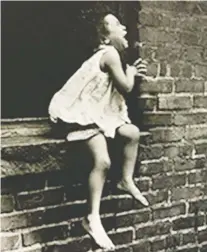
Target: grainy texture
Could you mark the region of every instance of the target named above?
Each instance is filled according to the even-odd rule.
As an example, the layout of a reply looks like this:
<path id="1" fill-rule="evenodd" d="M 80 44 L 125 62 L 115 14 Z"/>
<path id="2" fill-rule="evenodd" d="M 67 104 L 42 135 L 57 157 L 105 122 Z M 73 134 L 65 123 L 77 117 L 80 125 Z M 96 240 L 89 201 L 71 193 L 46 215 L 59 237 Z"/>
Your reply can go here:
<path id="1" fill-rule="evenodd" d="M 203 2 L 170 1 L 166 2 L 154 1 L 141 1 L 142 9 L 137 11 L 139 18 L 139 33 L 142 44 L 140 55 L 149 62 L 148 81 L 143 81 L 140 87 L 140 94 L 136 101 L 137 111 L 142 110 L 143 114 L 143 128 L 152 134 L 142 135 L 137 166 L 135 173 L 135 180 L 140 189 L 150 202 L 150 207 L 146 208 L 142 206 L 128 195 L 115 191 L 113 187 L 113 174 L 116 170 L 116 165 L 113 166 L 104 189 L 101 210 L 103 224 L 116 246 L 116 251 L 123 252 L 207 252 L 207 115 L 207 53 L 206 49 L 207 41 L 207 4 Z M 40 136 L 48 130 L 47 122 L 43 119 L 42 129 L 36 128 L 36 121 L 22 123 L 14 122 L 3 126 L 3 136 L 8 138 L 3 139 L 2 154 L 2 213 L 1 217 L 2 233 L 2 251 L 27 252 L 84 252 L 95 246 L 81 227 L 81 218 L 86 214 L 86 202 L 87 192 L 85 184 L 90 165 L 90 161 L 80 145 L 67 145 L 64 141 Z M 33 137 L 26 136 L 28 131 Z"/>

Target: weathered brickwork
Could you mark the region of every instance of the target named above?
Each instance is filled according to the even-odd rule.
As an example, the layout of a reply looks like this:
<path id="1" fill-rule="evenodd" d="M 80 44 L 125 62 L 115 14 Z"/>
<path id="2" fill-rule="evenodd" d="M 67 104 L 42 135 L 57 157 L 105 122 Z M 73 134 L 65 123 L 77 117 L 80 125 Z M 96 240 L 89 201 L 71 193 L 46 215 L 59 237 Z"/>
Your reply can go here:
<path id="1" fill-rule="evenodd" d="M 207 5 L 203 3 L 189 2 L 155 2 L 142 1 L 142 8 L 139 14 L 139 33 L 142 44 L 140 51 L 141 56 L 149 62 L 148 74 L 149 78 L 140 85 L 140 95 L 137 99 L 137 104 L 143 113 L 143 127 L 151 134 L 144 134 L 141 138 L 139 156 L 135 173 L 135 180 L 140 189 L 150 202 L 150 207 L 143 207 L 128 195 L 115 190 L 113 186 L 113 166 L 104 189 L 101 210 L 103 224 L 114 243 L 118 252 L 207 252 L 207 246 L 207 69 Z M 2 234 L 1 239 L 2 252 L 85 252 L 96 247 L 81 227 L 81 220 L 86 212 L 86 203 L 87 193 L 85 181 L 90 161 L 85 157 L 75 155 L 78 149 L 80 154 L 80 146 L 68 146 L 61 140 L 49 140 L 45 137 L 22 137 L 21 140 L 15 138 L 16 131 L 21 135 L 14 123 L 9 136 L 13 136 L 12 140 L 7 141 L 3 140 L 6 144 L 2 148 L 2 189 L 1 204 L 2 208 L 1 221 Z M 35 121 L 33 126 L 28 126 L 28 132 L 32 135 L 36 135 L 40 131 L 35 128 Z M 3 128 L 3 134 L 9 132 Z"/>

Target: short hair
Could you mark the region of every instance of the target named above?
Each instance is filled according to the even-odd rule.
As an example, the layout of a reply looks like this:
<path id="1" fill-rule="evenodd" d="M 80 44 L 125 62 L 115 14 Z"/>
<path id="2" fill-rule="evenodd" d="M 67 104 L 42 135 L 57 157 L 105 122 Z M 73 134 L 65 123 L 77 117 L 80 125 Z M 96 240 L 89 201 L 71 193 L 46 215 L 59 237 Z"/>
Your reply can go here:
<path id="1" fill-rule="evenodd" d="M 105 42 L 103 41 L 107 38 L 106 37 L 109 33 L 105 25 L 105 19 L 104 21 L 105 17 L 110 13 L 106 13 L 102 15 L 99 19 L 97 23 L 96 28 L 97 35 L 99 42 Z"/>

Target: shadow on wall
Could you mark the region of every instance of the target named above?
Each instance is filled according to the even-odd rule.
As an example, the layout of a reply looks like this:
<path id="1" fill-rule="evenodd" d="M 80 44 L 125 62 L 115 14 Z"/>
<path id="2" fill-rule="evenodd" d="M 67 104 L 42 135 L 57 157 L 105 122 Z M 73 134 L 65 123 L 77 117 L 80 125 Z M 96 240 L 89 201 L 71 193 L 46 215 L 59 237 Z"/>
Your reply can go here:
<path id="1" fill-rule="evenodd" d="M 140 5 L 138 2 L 105 2 L 95 1 L 93 2 L 81 2 L 81 4 L 74 2 L 41 2 L 2 2 L 2 90 L 4 94 L 2 97 L 2 117 L 6 118 L 47 116 L 47 110 L 49 102 L 52 96 L 91 54 L 96 43 L 95 39 L 95 24 L 102 13 L 113 13 L 127 25 L 129 43 L 130 47 L 129 54 L 129 59 L 130 63 L 137 59 L 139 52 L 135 45 L 138 39 L 137 22 Z M 128 100 L 129 106 L 129 110 L 132 121 L 139 125 L 141 121 L 141 115 L 137 109 L 137 90 L 132 93 Z"/>
<path id="2" fill-rule="evenodd" d="M 91 55 L 93 51 L 96 19 L 100 12 L 108 9 L 116 12 L 117 7 L 117 2 L 102 3 L 96 2 L 71 2 L 56 2 L 2 2 L 2 90 L 4 94 L 2 98 L 2 118 L 47 116 L 47 112 L 48 104 L 54 92 L 62 86 L 72 74 L 76 71 L 83 61 Z M 90 16 L 94 18 L 89 20 Z"/>
<path id="3" fill-rule="evenodd" d="M 140 40 L 139 31 L 137 27 L 137 24 L 139 24 L 139 16 L 138 14 L 141 9 L 141 6 L 139 2 L 130 2 L 130 4 L 126 3 L 125 4 L 125 16 L 127 25 L 129 46 L 128 55 L 128 60 L 129 64 L 133 64 L 135 60 L 137 60 L 140 56 L 139 48 L 139 44 Z M 135 81 L 135 85 L 132 91 L 128 96 L 127 98 L 127 102 L 129 114 L 129 116 L 133 123 L 138 126 L 140 130 L 144 131 L 146 129 L 145 128 L 142 123 L 143 121 L 143 115 L 144 109 L 139 106 L 138 97 L 139 97 L 141 92 L 140 89 L 140 85 L 142 81 L 141 77 L 137 77 Z"/>

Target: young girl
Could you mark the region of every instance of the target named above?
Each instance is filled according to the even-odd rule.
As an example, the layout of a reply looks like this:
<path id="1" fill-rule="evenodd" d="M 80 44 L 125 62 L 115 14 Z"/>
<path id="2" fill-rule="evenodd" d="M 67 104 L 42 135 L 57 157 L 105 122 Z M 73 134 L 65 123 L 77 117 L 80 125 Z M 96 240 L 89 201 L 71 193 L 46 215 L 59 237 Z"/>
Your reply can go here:
<path id="1" fill-rule="evenodd" d="M 102 192 L 107 172 L 111 165 L 106 142 L 107 137 L 113 138 L 118 137 L 122 140 L 123 157 L 122 170 L 122 178 L 117 185 L 118 189 L 124 190 L 129 193 L 144 205 L 148 207 L 149 203 L 141 193 L 134 183 L 133 178 L 134 168 L 137 157 L 138 146 L 140 134 L 139 129 L 130 122 L 124 97 L 124 94 L 130 92 L 134 85 L 134 78 L 136 74 L 141 75 L 146 73 L 146 67 L 139 58 L 132 67 L 124 63 L 123 58 L 124 50 L 128 47 L 128 43 L 125 37 L 126 33 L 126 27 L 120 24 L 117 18 L 110 13 L 103 18 L 99 24 L 100 46 L 93 56 L 86 61 L 81 67 L 53 97 L 49 107 L 49 112 L 51 120 L 55 123 L 59 122 L 69 124 L 71 127 L 67 135 L 67 140 L 70 141 L 84 140 L 90 151 L 93 158 L 93 167 L 88 178 L 89 194 L 88 204 L 89 208 L 88 215 L 84 218 L 82 223 L 84 228 L 93 238 L 100 247 L 106 249 L 113 249 L 114 245 L 106 233 L 102 225 L 99 212 Z"/>

